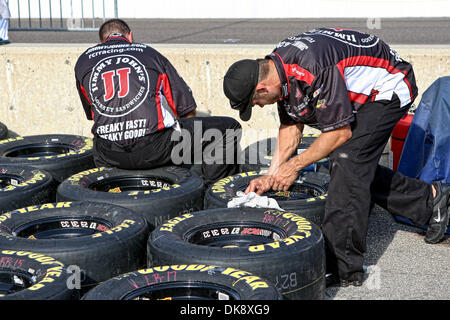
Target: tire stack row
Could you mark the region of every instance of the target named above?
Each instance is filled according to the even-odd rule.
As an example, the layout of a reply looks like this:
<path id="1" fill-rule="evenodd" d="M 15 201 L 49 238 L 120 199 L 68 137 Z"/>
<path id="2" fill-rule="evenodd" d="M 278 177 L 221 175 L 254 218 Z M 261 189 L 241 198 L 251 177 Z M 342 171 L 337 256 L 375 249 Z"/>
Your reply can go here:
<path id="1" fill-rule="evenodd" d="M 320 226 L 329 177 L 323 172 L 303 171 L 290 192 L 268 194 L 277 199 L 283 211 L 259 208 L 227 208 L 227 203 L 238 191 L 242 191 L 253 177 L 264 174 L 263 164 L 258 171 L 244 172 L 218 181 L 205 191 L 202 179 L 196 173 L 185 168 L 170 166 L 147 170 L 124 170 L 113 168 L 95 168 L 92 159 L 92 140 L 83 137 L 66 135 L 43 135 L 0 140 L 0 299 L 165 299 L 169 298 L 236 299 L 323 299 L 325 290 L 324 247 Z"/>

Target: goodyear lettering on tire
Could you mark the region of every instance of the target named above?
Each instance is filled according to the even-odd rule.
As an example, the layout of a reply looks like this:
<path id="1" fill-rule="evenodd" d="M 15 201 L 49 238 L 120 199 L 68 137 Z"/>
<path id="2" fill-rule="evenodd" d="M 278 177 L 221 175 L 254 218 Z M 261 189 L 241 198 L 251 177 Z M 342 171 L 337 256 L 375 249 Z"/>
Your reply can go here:
<path id="1" fill-rule="evenodd" d="M 27 213 L 39 211 L 44 209 L 65 208 L 70 207 L 72 202 L 60 202 L 58 203 L 48 203 L 39 205 L 35 205 L 22 208 L 7 212 L 1 215 L 0 216 L 0 224 L 6 220 L 11 218 L 11 214 L 18 213 Z"/>
<path id="2" fill-rule="evenodd" d="M 289 246 L 302 240 L 311 237 L 311 232 L 312 226 L 310 222 L 306 219 L 294 213 L 290 212 L 283 212 L 276 210 L 271 209 L 265 211 L 265 219 L 267 219 L 267 215 L 271 215 L 280 218 L 293 222 L 297 225 L 297 229 L 293 234 L 286 238 L 275 241 L 275 242 L 258 245 L 249 246 L 248 249 L 251 252 L 258 252 L 266 250 L 266 248 L 271 248 L 275 249 L 279 248 L 282 243 L 286 246 Z"/>
<path id="3" fill-rule="evenodd" d="M 120 280 L 129 276 L 138 274 L 143 275 L 147 275 L 156 273 L 167 272 L 171 272 L 171 277 L 165 277 L 166 281 L 170 279 L 173 281 L 176 281 L 176 272 L 185 270 L 188 271 L 202 272 L 213 273 L 219 273 L 236 279 L 233 284 L 234 287 L 239 281 L 243 281 L 248 284 L 253 291 L 259 288 L 268 288 L 269 286 L 267 282 L 259 277 L 249 272 L 229 267 L 220 267 L 213 265 L 203 265 L 193 264 L 191 265 L 177 265 L 159 266 L 143 269 L 116 277 L 113 279 Z M 162 283 L 164 281 L 160 278 Z"/>
<path id="4" fill-rule="evenodd" d="M 2 255 L 7 255 L 21 257 L 27 257 L 38 262 L 39 264 L 49 266 L 45 271 L 45 275 L 42 280 L 27 289 L 34 291 L 43 288 L 47 283 L 51 283 L 62 276 L 63 272 L 64 264 L 58 261 L 51 257 L 46 256 L 43 254 L 35 253 L 27 251 L 1 250 L 0 253 Z"/>
<path id="5" fill-rule="evenodd" d="M 231 176 L 219 180 L 211 186 L 212 193 L 220 193 L 216 196 L 222 199 L 227 199 L 230 195 L 230 191 L 226 187 L 232 182 L 242 177 L 257 176 L 263 175 L 267 173 L 269 169 L 262 169 L 259 171 L 254 171 L 241 173 Z M 325 194 L 318 196 L 305 199 L 306 202 L 311 202 L 320 200 L 324 200 L 328 197 L 326 192 Z M 283 193 L 279 192 L 275 194 L 278 196 L 282 196 L 289 197 L 290 192 L 288 191 Z M 302 183 L 302 178 L 300 178 L 293 183 Z"/>
<path id="6" fill-rule="evenodd" d="M 73 175 L 66 180 L 70 181 L 73 184 L 75 184 L 81 180 L 84 177 L 90 174 L 103 171 L 106 168 L 104 167 L 98 167 L 100 168 L 95 168 L 86 170 Z"/>
<path id="7" fill-rule="evenodd" d="M 236 179 L 240 178 L 241 177 L 246 178 L 244 177 L 263 175 L 267 173 L 268 171 L 267 169 L 263 169 L 259 171 L 253 171 L 240 173 L 233 176 L 226 177 L 221 179 L 214 183 L 211 187 L 212 192 L 215 193 L 221 193 L 226 192 L 225 187 L 230 183 Z"/>
<path id="8" fill-rule="evenodd" d="M 72 185 L 77 185 L 80 181 L 80 180 L 89 175 L 94 173 L 101 172 L 105 170 L 105 167 L 98 167 L 100 168 L 95 168 L 86 170 L 73 175 L 67 179 Z M 171 184 L 171 185 L 153 189 L 141 191 L 131 191 L 127 193 L 125 194 L 129 196 L 144 195 L 151 194 L 178 188 L 182 185 L 176 184 Z M 121 192 L 119 187 L 118 189 L 113 189 L 108 192 L 115 193 Z M 101 177 L 97 177 L 97 181 L 104 179 L 104 176 L 99 176 Z"/>
<path id="9" fill-rule="evenodd" d="M 327 195 L 327 193 L 324 194 L 320 196 L 315 197 L 307 199 L 306 198 L 306 202 L 318 201 L 316 200 L 321 199 L 323 200 L 326 199 Z"/>
<path id="10" fill-rule="evenodd" d="M 5 192 L 14 190 L 18 188 L 22 188 L 37 183 L 38 181 L 42 181 L 46 176 L 46 174 L 41 171 L 36 170 L 34 173 L 33 177 L 32 177 L 28 180 L 22 182 L 15 185 L 9 185 L 4 188 L 0 188 L 0 192 Z"/>
<path id="11" fill-rule="evenodd" d="M 23 208 L 17 209 L 13 211 L 7 212 L 1 215 L 0 216 L 0 225 L 7 220 L 11 218 L 13 214 L 18 213 L 31 213 L 35 212 L 37 213 L 41 210 L 48 209 L 67 208 L 71 207 L 72 202 L 59 202 L 57 203 L 47 203 L 40 205 L 35 205 Z M 110 235 L 121 231 L 124 229 L 128 228 L 132 225 L 136 223 L 136 221 L 131 219 L 125 219 L 118 225 L 112 228 L 102 232 L 92 234 L 90 238 L 96 238 Z"/>
<path id="12" fill-rule="evenodd" d="M 285 246 L 289 246 L 304 239 L 309 238 L 311 235 L 312 226 L 310 221 L 305 218 L 298 215 L 296 213 L 279 211 L 274 209 L 269 209 L 264 212 L 264 217 L 263 222 L 269 223 L 277 218 L 286 220 L 295 223 L 298 229 L 290 236 L 286 238 L 282 239 L 269 243 L 258 245 L 249 246 L 248 249 L 251 252 L 256 252 L 263 251 L 268 247 L 276 249 L 279 248 L 282 242 Z M 173 228 L 180 222 L 194 217 L 194 215 L 190 214 L 184 214 L 182 215 L 167 221 L 160 226 L 158 230 L 163 231 L 173 232 Z"/>

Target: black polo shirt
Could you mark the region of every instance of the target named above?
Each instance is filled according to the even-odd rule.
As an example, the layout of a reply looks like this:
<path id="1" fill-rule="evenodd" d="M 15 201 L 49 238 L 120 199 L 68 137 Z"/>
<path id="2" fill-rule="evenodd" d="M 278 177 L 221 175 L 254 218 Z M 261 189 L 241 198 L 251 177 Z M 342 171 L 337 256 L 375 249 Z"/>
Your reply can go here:
<path id="1" fill-rule="evenodd" d="M 319 28 L 293 37 L 288 38 L 279 43 L 272 53 L 266 57 L 273 60 L 281 80 L 282 88 L 282 99 L 277 103 L 281 124 L 304 123 L 325 132 L 345 126 L 354 120 L 354 114 L 365 102 L 374 101 L 391 100 L 394 93 L 398 96 L 402 107 L 406 106 L 414 100 L 417 95 L 417 89 L 414 74 L 411 65 L 405 61 L 388 45 L 375 36 L 351 30 L 323 28 Z"/>
<path id="2" fill-rule="evenodd" d="M 95 121 L 92 130 L 93 134 L 122 146 L 134 144 L 137 139 L 175 125 L 176 119 L 194 110 L 196 106 L 191 90 L 172 65 L 166 58 L 154 49 L 146 45 L 138 43 L 130 43 L 126 38 L 119 34 L 112 34 L 106 42 L 87 49 L 79 58 L 75 67 L 76 84 L 84 110 L 88 119 Z"/>

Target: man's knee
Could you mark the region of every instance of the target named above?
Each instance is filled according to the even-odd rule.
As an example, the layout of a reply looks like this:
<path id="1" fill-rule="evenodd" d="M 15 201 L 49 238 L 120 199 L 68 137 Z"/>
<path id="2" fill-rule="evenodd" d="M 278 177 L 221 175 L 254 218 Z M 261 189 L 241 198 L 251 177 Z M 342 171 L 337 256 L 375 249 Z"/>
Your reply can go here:
<path id="1" fill-rule="evenodd" d="M 218 118 L 222 124 L 223 125 L 228 129 L 242 130 L 242 127 L 239 121 L 234 118 L 226 116 L 222 116 Z"/>

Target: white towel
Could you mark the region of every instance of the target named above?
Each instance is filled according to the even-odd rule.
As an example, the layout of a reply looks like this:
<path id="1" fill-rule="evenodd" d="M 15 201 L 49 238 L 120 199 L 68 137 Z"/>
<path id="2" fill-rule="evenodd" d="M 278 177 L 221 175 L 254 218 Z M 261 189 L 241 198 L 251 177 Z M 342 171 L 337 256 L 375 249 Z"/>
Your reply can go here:
<path id="1" fill-rule="evenodd" d="M 245 207 L 262 208 L 270 208 L 279 210 L 284 211 L 278 204 L 276 200 L 268 197 L 259 195 L 254 192 L 250 192 L 246 194 L 242 191 L 236 191 L 236 197 L 233 197 L 227 204 L 227 208 Z"/>

